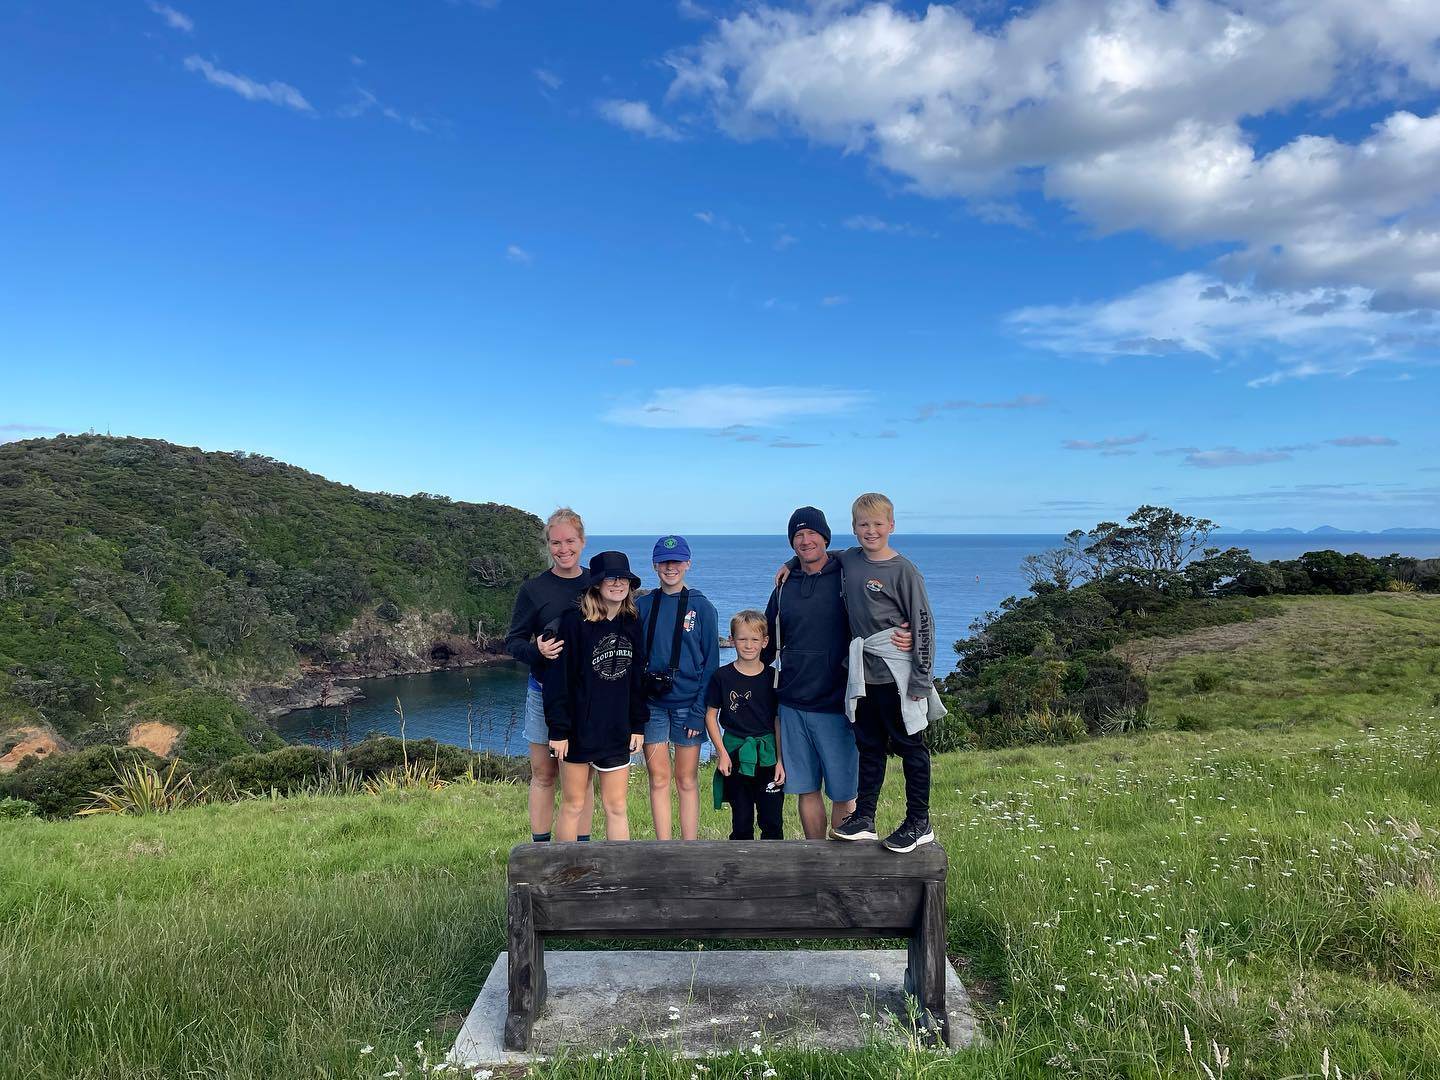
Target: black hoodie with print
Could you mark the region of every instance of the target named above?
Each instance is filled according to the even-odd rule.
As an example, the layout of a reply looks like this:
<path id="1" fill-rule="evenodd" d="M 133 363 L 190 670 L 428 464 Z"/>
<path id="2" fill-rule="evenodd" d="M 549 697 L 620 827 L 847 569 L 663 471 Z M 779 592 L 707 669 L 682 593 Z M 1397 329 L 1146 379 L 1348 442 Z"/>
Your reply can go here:
<path id="1" fill-rule="evenodd" d="M 551 740 L 570 740 L 566 761 L 584 763 L 628 755 L 631 734 L 643 734 L 649 715 L 644 693 L 643 629 L 637 619 L 621 617 L 599 621 L 586 621 L 577 609 L 562 614 L 556 634 L 565 642 L 560 657 L 546 668 L 544 683 L 544 707 Z"/>

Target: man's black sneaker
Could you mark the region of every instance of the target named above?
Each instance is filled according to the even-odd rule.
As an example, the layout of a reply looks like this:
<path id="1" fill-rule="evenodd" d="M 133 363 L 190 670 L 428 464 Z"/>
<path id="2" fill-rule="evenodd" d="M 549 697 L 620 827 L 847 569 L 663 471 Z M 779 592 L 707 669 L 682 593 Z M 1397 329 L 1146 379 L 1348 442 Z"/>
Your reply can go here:
<path id="1" fill-rule="evenodd" d="M 869 816 L 863 816 L 857 812 L 851 814 L 837 827 L 832 830 L 830 835 L 833 839 L 853 841 L 878 839 L 873 818 Z"/>
<path id="2" fill-rule="evenodd" d="M 906 819 L 898 829 L 887 837 L 883 842 L 886 848 L 896 853 L 907 853 L 922 845 L 935 842 L 935 837 L 926 817 L 918 820 Z"/>

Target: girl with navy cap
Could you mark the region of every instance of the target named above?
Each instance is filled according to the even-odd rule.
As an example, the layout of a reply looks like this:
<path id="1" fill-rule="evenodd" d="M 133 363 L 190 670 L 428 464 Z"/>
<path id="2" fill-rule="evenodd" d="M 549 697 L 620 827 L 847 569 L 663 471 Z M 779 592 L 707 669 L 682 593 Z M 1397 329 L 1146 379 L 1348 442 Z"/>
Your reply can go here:
<path id="1" fill-rule="evenodd" d="M 649 701 L 649 721 L 644 734 L 645 763 L 649 774 L 651 807 L 657 839 L 672 838 L 670 789 L 672 776 L 678 799 L 681 839 L 692 840 L 698 838 L 699 804 L 698 767 L 702 744 L 706 736 L 705 705 L 707 687 L 719 663 L 718 618 L 713 604 L 699 590 L 688 585 L 685 578 L 691 566 L 691 551 L 684 537 L 671 534 L 658 539 L 651 556 L 661 587 L 640 597 L 638 608 L 645 641 L 644 663 Z"/>
<path id="2" fill-rule="evenodd" d="M 645 704 L 643 643 L 633 594 L 641 580 L 632 573 L 625 554 L 609 550 L 596 555 L 589 564 L 589 584 L 581 594 L 579 608 L 565 611 L 553 635 L 565 643 L 557 659 L 547 667 L 543 686 L 544 708 L 550 748 L 561 763 L 561 808 L 555 831 L 556 841 L 577 840 L 593 775 L 598 775 L 608 840 L 629 839 L 627 805 L 630 756 L 641 748 L 649 714 Z"/>

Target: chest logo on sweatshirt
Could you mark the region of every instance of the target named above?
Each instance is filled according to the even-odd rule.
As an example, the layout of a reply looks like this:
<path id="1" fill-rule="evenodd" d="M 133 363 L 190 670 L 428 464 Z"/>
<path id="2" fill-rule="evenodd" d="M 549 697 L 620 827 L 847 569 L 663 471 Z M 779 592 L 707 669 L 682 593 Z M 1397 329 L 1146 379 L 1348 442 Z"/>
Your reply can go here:
<path id="1" fill-rule="evenodd" d="M 697 614 L 695 610 L 691 609 L 686 612 L 683 623 L 683 630 L 688 633 L 693 630 L 697 618 Z"/>
<path id="2" fill-rule="evenodd" d="M 732 712 L 737 712 L 742 702 L 747 701 L 751 698 L 751 691 L 746 691 L 743 695 L 736 691 L 729 691 L 729 710 Z"/>
<path id="3" fill-rule="evenodd" d="M 872 578 L 867 580 L 864 587 L 871 593 L 881 593 L 884 589 L 884 585 L 881 580 Z"/>
<path id="4" fill-rule="evenodd" d="M 614 681 L 625 677 L 628 673 L 634 654 L 630 638 L 624 634 L 612 633 L 600 639 L 593 650 L 591 658 L 592 669 L 598 678 L 607 681 Z"/>

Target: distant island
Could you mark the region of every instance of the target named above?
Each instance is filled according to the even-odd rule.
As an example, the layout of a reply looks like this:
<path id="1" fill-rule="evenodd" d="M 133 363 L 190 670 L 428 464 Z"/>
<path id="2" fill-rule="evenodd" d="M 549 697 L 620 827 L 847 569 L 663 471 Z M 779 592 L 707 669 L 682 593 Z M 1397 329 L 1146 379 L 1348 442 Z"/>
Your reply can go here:
<path id="1" fill-rule="evenodd" d="M 1322 525 L 1308 530 L 1302 530 L 1291 527 L 1272 528 L 1263 530 L 1249 529 L 1242 530 L 1222 529 L 1216 531 L 1215 536 L 1260 536 L 1293 537 L 1308 536 L 1319 537 L 1369 536 L 1420 537 L 1440 536 L 1440 528 L 1410 527 L 1389 528 L 1374 532 L 1341 529 L 1328 525 Z"/>

